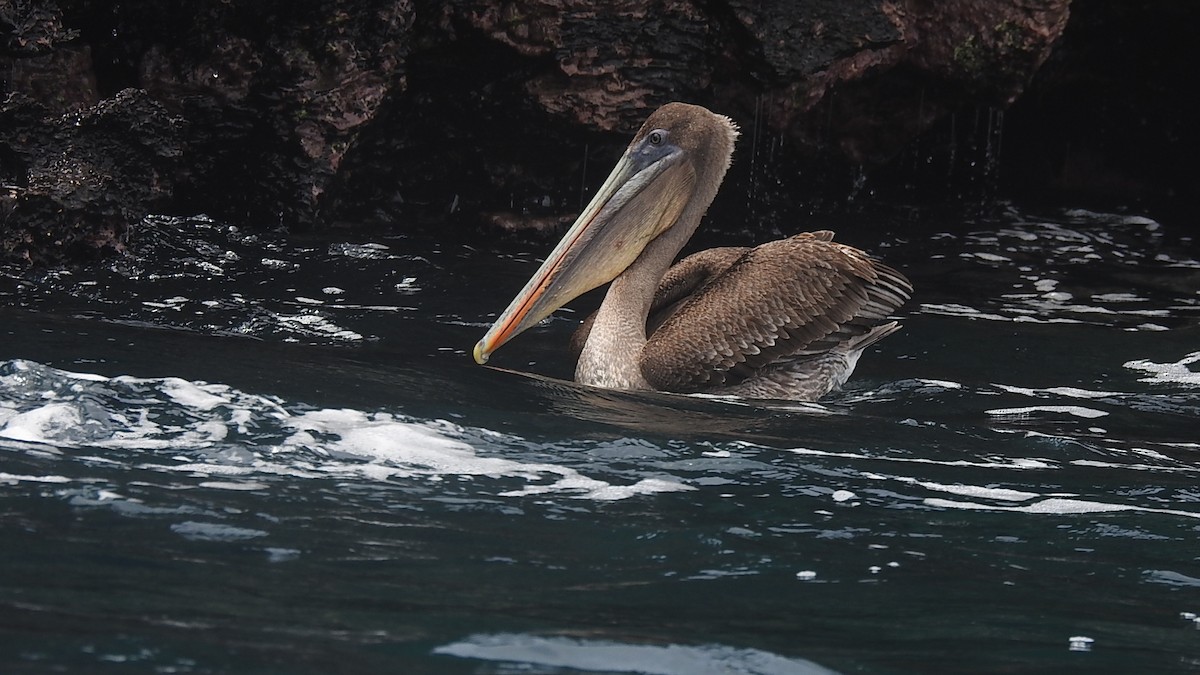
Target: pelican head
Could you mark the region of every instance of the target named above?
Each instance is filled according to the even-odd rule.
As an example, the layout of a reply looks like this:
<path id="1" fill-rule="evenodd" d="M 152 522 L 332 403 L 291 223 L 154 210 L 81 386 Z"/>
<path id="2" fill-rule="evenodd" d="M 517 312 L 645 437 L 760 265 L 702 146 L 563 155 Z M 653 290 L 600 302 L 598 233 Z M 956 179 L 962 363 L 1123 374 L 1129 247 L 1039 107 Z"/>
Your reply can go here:
<path id="1" fill-rule="evenodd" d="M 695 229 L 727 170 L 738 130 L 731 120 L 694 105 L 671 103 L 656 110 L 642 126 L 598 192 L 529 281 L 474 348 L 474 360 L 483 365 L 497 348 L 523 331 L 530 328 L 573 299 L 616 278 L 638 258 L 649 243 L 678 224 Z M 691 234 L 690 230 L 680 241 L 680 247 Z"/>

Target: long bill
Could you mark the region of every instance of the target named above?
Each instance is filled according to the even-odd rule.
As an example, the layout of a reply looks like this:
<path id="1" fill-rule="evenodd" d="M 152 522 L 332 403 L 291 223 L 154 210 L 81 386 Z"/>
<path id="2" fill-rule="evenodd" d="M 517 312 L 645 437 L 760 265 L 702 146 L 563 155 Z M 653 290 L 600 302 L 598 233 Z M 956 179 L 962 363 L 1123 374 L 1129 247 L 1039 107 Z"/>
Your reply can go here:
<path id="1" fill-rule="evenodd" d="M 677 148 L 659 154 L 651 161 L 640 158 L 631 144 L 597 193 L 544 262 L 474 348 L 474 360 L 483 365 L 494 351 L 521 332 L 535 325 L 571 300 L 612 280 L 633 263 L 647 244 L 675 222 L 687 201 L 695 178 L 694 173 Z"/>

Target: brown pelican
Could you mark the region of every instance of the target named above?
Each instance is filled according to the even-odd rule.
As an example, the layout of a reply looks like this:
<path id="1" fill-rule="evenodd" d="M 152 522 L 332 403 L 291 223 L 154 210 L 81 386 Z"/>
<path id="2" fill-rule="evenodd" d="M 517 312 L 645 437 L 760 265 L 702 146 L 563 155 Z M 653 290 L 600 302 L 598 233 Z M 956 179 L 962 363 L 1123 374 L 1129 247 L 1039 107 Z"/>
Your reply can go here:
<path id="1" fill-rule="evenodd" d="M 698 106 L 671 102 L 649 116 L 597 194 L 527 284 L 474 348 L 474 359 L 482 365 L 496 349 L 581 294 L 612 281 L 598 312 L 580 329 L 582 343 L 575 380 L 598 387 L 739 395 L 812 401 L 841 386 L 850 375 L 864 349 L 900 328 L 886 317 L 909 298 L 912 288 L 906 277 L 858 250 L 832 241 L 831 231 L 805 233 L 751 248 L 712 248 L 670 265 L 699 225 L 730 165 L 737 129 L 730 119 Z"/>

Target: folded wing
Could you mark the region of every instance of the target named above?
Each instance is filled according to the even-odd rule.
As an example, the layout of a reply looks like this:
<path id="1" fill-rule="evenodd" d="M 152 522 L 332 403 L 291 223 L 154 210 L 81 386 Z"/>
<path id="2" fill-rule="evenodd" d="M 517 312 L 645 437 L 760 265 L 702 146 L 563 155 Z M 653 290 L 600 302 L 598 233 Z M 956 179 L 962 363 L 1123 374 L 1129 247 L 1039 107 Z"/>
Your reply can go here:
<path id="1" fill-rule="evenodd" d="M 741 383 L 764 367 L 784 360 L 814 356 L 850 343 L 886 321 L 886 317 L 909 298 L 913 287 L 903 275 L 854 248 L 832 242 L 833 232 L 821 231 L 801 234 L 746 250 L 728 249 L 709 260 L 708 275 L 686 290 L 692 295 L 660 303 L 676 269 L 689 264 L 690 257 L 671 269 L 660 286 L 656 305 L 671 312 L 651 334 L 641 357 L 642 373 L 655 389 L 691 393 Z M 725 270 L 712 274 L 721 265 Z"/>

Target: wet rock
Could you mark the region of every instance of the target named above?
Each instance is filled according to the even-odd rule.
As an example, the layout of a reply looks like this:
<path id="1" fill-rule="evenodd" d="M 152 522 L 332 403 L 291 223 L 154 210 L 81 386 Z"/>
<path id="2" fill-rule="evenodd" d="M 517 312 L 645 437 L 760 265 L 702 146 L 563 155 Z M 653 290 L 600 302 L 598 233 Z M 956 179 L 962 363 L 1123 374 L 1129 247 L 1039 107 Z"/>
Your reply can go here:
<path id="1" fill-rule="evenodd" d="M 63 25 L 62 14 L 56 3 L 12 2 L 0 2 L 0 29 L 5 36 L 0 43 L 0 73 L 4 74 L 5 94 L 9 91 L 21 92 L 58 113 L 96 103 L 98 99 L 90 48 L 77 42 L 79 32 Z"/>
<path id="2" fill-rule="evenodd" d="M 175 212 L 204 213 L 235 222 L 308 226 L 324 221 L 323 197 L 360 128 L 371 121 L 387 98 L 402 90 L 413 10 L 409 0 L 330 0 L 200 3 L 182 7 L 146 0 L 119 3 L 32 1 L 0 4 L 0 28 L 8 27 L 7 52 L 0 55 L 2 89 L 16 92 L 4 107 L 5 124 L 0 133 L 0 156 L 11 155 L 0 167 L 5 182 L 2 254 L 34 261 L 55 261 L 67 252 L 120 250 L 130 225 L 139 221 L 149 207 Z M 131 106 L 134 102 L 148 115 L 141 125 L 170 134 L 138 137 Z M 60 113 L 96 103 L 100 96 L 111 96 L 76 118 L 62 118 Z M 111 122 L 117 111 L 130 111 L 123 125 Z M 155 160 L 139 166 L 137 159 L 149 152 Z M 144 94 L 116 94 L 133 87 Z"/>
<path id="3" fill-rule="evenodd" d="M 25 2 L 6 0 L 0 7 L 0 27 L 5 28 L 6 35 L 0 43 L 7 54 L 31 55 L 48 53 L 61 43 L 68 43 L 79 35 L 77 30 L 64 26 L 61 11 L 56 2 L 51 1 L 35 2 Z"/>
<path id="4" fill-rule="evenodd" d="M 370 2 L 309 0 L 305 2 L 233 2 L 193 5 L 189 11 L 159 8 L 160 2 L 137 3 L 145 16 L 165 13 L 166 30 L 156 23 L 139 23 L 134 29 L 149 47 L 138 56 L 138 81 L 173 112 L 189 121 L 189 178 L 179 196 L 180 206 L 241 222 L 310 226 L 322 221 L 323 196 L 361 128 L 373 120 L 386 99 L 405 89 L 404 64 L 414 10 L 408 0 Z M 223 195 L 215 205 L 213 195 Z"/>
<path id="5" fill-rule="evenodd" d="M 177 119 L 170 116 L 157 101 L 138 90 L 126 90 L 89 108 L 57 115 L 45 106 L 19 94 L 10 94 L 0 106 L 0 154 L 5 158 L 0 199 L 0 256 L 45 265 L 121 251 L 130 229 L 150 210 L 167 206 L 175 183 L 174 171 L 183 152 Z"/>
<path id="6" fill-rule="evenodd" d="M 822 0 L 800 3 L 777 1 L 620 0 L 600 4 L 578 0 L 237 0 L 179 5 L 148 0 L 99 3 L 88 0 L 0 0 L 0 91 L 11 93 L 0 113 L 0 164 L 3 253 L 31 260 L 56 260 L 65 251 L 119 250 L 128 229 L 149 209 L 211 216 L 234 223 L 302 229 L 340 221 L 431 222 L 506 228 L 526 223 L 551 225 L 580 207 L 648 111 L 669 100 L 690 100 L 730 115 L 744 127 L 728 189 L 749 203 L 739 218 L 769 228 L 753 204 L 770 213 L 815 191 L 854 200 L 872 176 L 908 186 L 941 152 L 943 177 L 978 158 L 960 150 L 963 133 L 979 139 L 988 172 L 1003 159 L 997 150 L 1007 108 L 1021 105 L 1023 93 L 1062 40 L 1071 11 L 1116 17 L 1127 11 L 1115 0 Z M 953 181 L 934 177 L 935 189 L 951 190 Z M 1087 69 L 1064 58 L 1067 75 Z M 1188 26 L 1186 7 L 1174 23 Z M 1075 165 L 1088 156 L 1073 149 Z"/>
<path id="7" fill-rule="evenodd" d="M 522 88 L 543 109 L 595 129 L 629 131 L 638 127 L 648 111 L 671 100 L 695 98 L 709 85 L 712 72 L 711 53 L 717 22 L 698 4 L 685 0 L 628 0 L 599 4 L 582 0 L 535 0 L 526 2 L 451 4 L 452 11 L 493 40 L 509 45 L 524 55 L 549 57 L 545 67 L 533 72 Z"/>
<path id="8" fill-rule="evenodd" d="M 578 0 L 454 0 L 419 19 L 415 26 L 421 44 L 439 46 L 414 52 L 410 60 L 410 87 L 400 115 L 382 114 L 370 144 L 347 161 L 352 171 L 340 177 L 338 195 L 360 194 L 368 188 L 384 219 L 426 207 L 442 215 L 506 209 L 528 217 L 549 217 L 580 206 L 581 186 L 605 173 L 618 152 L 649 111 L 671 99 L 699 102 L 734 117 L 745 128 L 728 189 L 745 193 L 766 185 L 794 203 L 798 192 L 847 194 L 865 171 L 892 161 L 916 138 L 964 106 L 1008 106 L 1049 54 L 1069 14 L 1067 0 L 1044 0 L 1028 3 L 958 0 L 946 3 L 861 1 L 809 3 L 663 0 L 595 4 Z M 760 149 L 768 153 L 779 169 L 760 176 Z M 481 176 L 471 165 L 480 155 L 493 167 Z M 385 165 L 395 179 L 387 187 L 381 180 Z M 431 137 L 451 137 L 455 143 L 432 144 Z M 338 196 L 335 211 L 352 201 Z M 430 128 L 416 135 L 412 128 L 428 123 Z"/>
<path id="9" fill-rule="evenodd" d="M 944 2 L 841 2 L 768 5 L 731 0 L 740 25 L 753 37 L 746 57 L 761 64 L 752 83 L 735 79 L 723 93 L 733 107 L 755 100 L 755 114 L 771 128 L 818 151 L 831 149 L 853 164 L 875 166 L 892 159 L 906 144 L 951 112 L 966 105 L 1007 106 L 1017 97 L 1048 56 L 1066 24 L 1070 4 L 1065 0 L 1040 0 L 1030 3 L 991 2 L 987 0 L 948 0 Z"/>
<path id="10" fill-rule="evenodd" d="M 869 163 L 887 158 L 902 143 L 952 106 L 968 100 L 1009 104 L 1049 54 L 1068 17 L 1069 0 L 1040 0 L 1030 3 L 953 0 L 943 2 L 860 0 L 849 2 L 767 3 L 732 0 L 716 5 L 677 0 L 596 4 L 577 0 L 529 0 L 501 3 L 466 0 L 445 5 L 442 27 L 468 25 L 489 37 L 541 62 L 524 83 L 525 90 L 544 109 L 595 129 L 628 131 L 636 128 L 649 110 L 669 100 L 701 97 L 720 108 L 756 113 L 771 127 L 809 140 L 831 133 L 852 161 Z M 899 117 L 919 120 L 891 133 Z M 902 98 L 893 96 L 901 87 L 912 91 Z M 890 111 L 880 116 L 880 102 Z"/>

